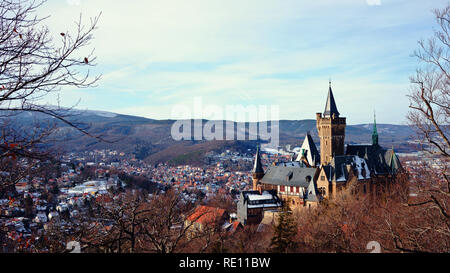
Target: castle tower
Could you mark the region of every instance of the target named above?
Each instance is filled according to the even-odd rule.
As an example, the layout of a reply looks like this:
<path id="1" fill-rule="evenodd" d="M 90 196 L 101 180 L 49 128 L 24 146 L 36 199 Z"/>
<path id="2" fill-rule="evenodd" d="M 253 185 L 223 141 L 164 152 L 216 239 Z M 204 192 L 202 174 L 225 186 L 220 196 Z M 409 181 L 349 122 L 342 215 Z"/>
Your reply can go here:
<path id="1" fill-rule="evenodd" d="M 259 151 L 259 146 L 258 144 L 257 148 L 254 165 L 252 172 L 253 182 L 253 190 L 258 190 L 258 186 L 261 179 L 264 175 L 264 170 L 263 170 L 260 156 Z"/>
<path id="2" fill-rule="evenodd" d="M 329 164 L 334 156 L 344 155 L 344 141 L 345 137 L 346 117 L 339 117 L 339 113 L 337 109 L 331 87 L 331 82 L 330 80 L 328 95 L 324 113 L 317 113 L 316 116 L 318 133 L 320 140 L 320 161 L 323 166 Z"/>

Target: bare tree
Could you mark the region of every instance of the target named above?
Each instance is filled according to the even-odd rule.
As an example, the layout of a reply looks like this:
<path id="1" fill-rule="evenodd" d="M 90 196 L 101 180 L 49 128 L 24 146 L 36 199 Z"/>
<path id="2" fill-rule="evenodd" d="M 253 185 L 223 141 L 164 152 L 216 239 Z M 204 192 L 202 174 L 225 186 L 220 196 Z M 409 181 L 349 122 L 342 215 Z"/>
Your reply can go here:
<path id="1" fill-rule="evenodd" d="M 450 158 L 449 126 L 450 116 L 450 90 L 449 90 L 450 78 L 450 4 L 442 10 L 434 10 L 435 17 L 439 28 L 434 31 L 434 36 L 426 40 L 418 41 L 419 49 L 414 52 L 414 56 L 420 61 L 421 67 L 417 69 L 416 74 L 410 78 L 412 84 L 410 95 L 410 111 L 407 117 L 410 123 L 416 130 L 419 137 L 420 143 L 425 150 L 434 154 L 439 154 Z"/>
<path id="2" fill-rule="evenodd" d="M 0 158 L 13 155 L 32 157 L 39 157 L 36 148 L 43 140 L 54 132 L 56 128 L 56 122 L 62 122 L 85 134 L 89 134 L 86 127 L 69 119 L 73 115 L 72 108 L 63 108 L 58 105 L 52 106 L 41 101 L 51 93 L 58 93 L 62 87 L 69 86 L 83 88 L 92 86 L 99 80 L 99 76 L 91 77 L 88 68 L 94 65 L 95 59 L 92 52 L 85 56 L 80 54 L 80 50 L 86 48 L 93 38 L 92 34 L 96 27 L 99 17 L 92 18 L 88 27 L 83 25 L 81 15 L 76 24 L 76 29 L 74 33 L 64 31 L 58 34 L 59 39 L 54 39 L 54 35 L 44 24 L 46 17 L 42 18 L 37 17 L 36 10 L 44 4 L 45 0 L 41 1 L 19 0 L 5 0 L 0 2 L 0 120 L 2 124 L 2 130 L 0 134 Z M 41 123 L 37 128 L 24 130 L 14 122 L 22 112 L 39 113 L 41 117 L 51 117 L 55 122 Z"/>
<path id="3" fill-rule="evenodd" d="M 144 251 L 160 253 L 171 253 L 183 251 L 191 245 L 193 240 L 204 236 L 204 234 L 196 234 L 188 239 L 186 235 L 193 225 L 195 221 L 202 217 L 206 212 L 199 213 L 189 222 L 185 221 L 188 216 L 192 214 L 194 208 L 193 204 L 184 202 L 179 193 L 172 189 L 152 199 L 148 206 L 149 212 L 142 224 L 142 229 L 145 236 L 142 245 Z"/>
<path id="4" fill-rule="evenodd" d="M 95 64 L 95 57 L 92 50 L 88 55 L 81 55 L 81 51 L 88 47 L 93 37 L 92 34 L 96 28 L 99 16 L 91 18 L 89 26 L 83 25 L 81 16 L 75 24 L 74 32 L 62 31 L 58 33 L 51 33 L 48 27 L 44 24 L 47 17 L 38 17 L 35 12 L 44 4 L 46 0 L 1 0 L 0 5 L 0 159 L 2 165 L 7 164 L 9 160 L 15 160 L 19 158 L 46 159 L 50 156 L 47 146 L 44 150 L 42 145 L 51 141 L 50 137 L 58 130 L 58 125 L 65 124 L 83 134 L 90 135 L 87 125 L 77 121 L 74 117 L 78 113 L 73 111 L 74 106 L 67 108 L 61 107 L 58 101 L 57 105 L 51 105 L 42 101 L 52 93 L 59 94 L 63 87 L 75 87 L 84 88 L 94 86 L 100 76 L 90 76 L 89 68 Z M 34 122 L 25 126 L 20 126 L 25 113 L 33 113 Z"/>
<path id="5" fill-rule="evenodd" d="M 200 240 L 210 234 L 204 230 L 187 238 L 187 234 L 196 220 L 205 215 L 203 212 L 195 216 L 191 223 L 185 222 L 186 217 L 192 213 L 194 206 L 190 203 L 183 202 L 178 193 L 172 190 L 152 198 L 141 192 L 131 190 L 117 195 L 103 195 L 91 200 L 82 210 L 78 216 L 72 218 L 63 226 L 60 222 L 50 223 L 45 235 L 49 238 L 46 244 L 42 244 L 41 248 L 58 250 L 58 252 L 64 251 L 64 247 L 54 242 L 61 242 L 63 246 L 68 241 L 74 240 L 80 242 L 83 252 L 124 253 L 139 253 L 143 252 L 160 253 L 191 252 Z"/>
<path id="6" fill-rule="evenodd" d="M 429 165 L 419 171 L 412 181 L 417 197 L 414 201 L 409 203 L 408 206 L 420 209 L 426 208 L 433 211 L 437 211 L 439 215 L 434 215 L 434 220 L 438 219 L 440 224 L 439 230 L 448 237 L 450 214 L 448 210 L 450 198 L 450 183 L 448 173 L 448 163 L 450 159 L 450 144 L 449 140 L 450 122 L 450 15 L 450 3 L 445 8 L 433 10 L 439 28 L 434 31 L 434 36 L 425 41 L 419 41 L 419 48 L 414 54 L 422 65 L 417 71 L 415 76 L 411 77 L 412 89 L 409 96 L 411 104 L 408 116 L 411 125 L 416 128 L 422 144 L 425 144 L 424 150 L 441 156 L 438 170 L 433 170 Z"/>

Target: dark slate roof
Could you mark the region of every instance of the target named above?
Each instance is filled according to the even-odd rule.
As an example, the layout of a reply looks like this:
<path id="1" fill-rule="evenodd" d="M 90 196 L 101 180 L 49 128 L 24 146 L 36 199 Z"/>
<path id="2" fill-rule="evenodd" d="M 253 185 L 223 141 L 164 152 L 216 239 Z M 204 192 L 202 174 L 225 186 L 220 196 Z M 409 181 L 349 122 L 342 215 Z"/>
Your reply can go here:
<path id="1" fill-rule="evenodd" d="M 331 87 L 331 83 L 330 83 L 327 100 L 324 113 L 324 116 L 332 116 L 333 113 L 337 115 L 335 116 L 339 116 L 339 112 L 338 112 L 337 108 L 332 91 Z"/>
<path id="2" fill-rule="evenodd" d="M 247 190 L 249 191 L 241 191 L 241 195 L 245 198 L 248 198 L 246 197 L 250 194 L 260 194 L 259 191 L 251 190 Z"/>
<path id="3" fill-rule="evenodd" d="M 348 180 L 348 176 L 349 174 L 347 170 L 347 165 L 352 166 L 353 170 L 357 171 L 358 176 L 358 180 L 370 178 L 371 173 L 368 164 L 365 159 L 360 157 L 356 155 L 345 155 L 343 156 L 335 156 L 332 160 L 331 164 L 332 179 L 338 182 L 344 182 Z"/>
<path id="4" fill-rule="evenodd" d="M 400 169 L 401 171 L 402 167 L 400 161 L 398 157 L 393 149 L 389 150 L 388 149 L 385 155 L 385 158 L 388 159 L 387 162 L 390 169 L 391 174 L 396 174 Z"/>
<path id="5" fill-rule="evenodd" d="M 314 202 L 318 202 L 319 201 L 319 197 L 318 199 L 316 192 L 315 184 L 311 181 L 306 192 L 305 200 Z"/>
<path id="6" fill-rule="evenodd" d="M 259 195 L 260 197 L 261 193 L 258 191 L 250 190 L 248 191 L 241 191 L 241 195 L 240 200 L 245 203 L 246 201 L 248 204 L 249 200 L 249 195 Z M 272 200 L 274 204 L 276 204 L 280 203 L 280 200 L 275 190 L 266 190 L 262 193 L 264 194 L 268 194 L 272 195 Z M 267 204 L 267 201 L 266 202 Z"/>
<path id="7" fill-rule="evenodd" d="M 327 177 L 328 181 L 332 181 L 334 176 L 334 170 L 332 166 L 330 165 L 324 165 L 326 166 L 322 166 L 322 167 L 324 170 Z"/>
<path id="8" fill-rule="evenodd" d="M 259 147 L 258 145 L 255 157 L 254 167 L 253 168 L 252 173 L 264 173 L 259 152 Z"/>
<path id="9" fill-rule="evenodd" d="M 306 178 L 309 176 L 311 180 L 314 178 L 315 173 L 317 169 L 316 168 L 294 167 L 274 166 L 270 166 L 261 180 L 261 183 L 268 184 L 276 185 L 293 186 L 303 187 L 305 188 L 309 186 L 309 183 Z"/>
<path id="10" fill-rule="evenodd" d="M 357 155 L 365 159 L 367 163 L 372 174 L 377 174 L 381 175 L 388 174 L 393 174 L 397 172 L 401 167 L 400 162 L 392 149 L 387 150 L 378 145 L 347 145 L 346 151 L 346 155 Z"/>
<path id="11" fill-rule="evenodd" d="M 275 166 L 292 167 L 308 167 L 304 162 L 300 161 L 291 161 L 287 162 L 274 162 L 275 164 Z"/>

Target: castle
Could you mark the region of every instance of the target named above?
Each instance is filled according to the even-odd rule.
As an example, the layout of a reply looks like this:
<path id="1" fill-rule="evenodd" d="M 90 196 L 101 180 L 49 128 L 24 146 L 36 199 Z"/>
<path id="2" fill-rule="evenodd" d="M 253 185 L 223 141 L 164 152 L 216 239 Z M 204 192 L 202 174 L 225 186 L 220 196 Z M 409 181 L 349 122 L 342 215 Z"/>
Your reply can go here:
<path id="1" fill-rule="evenodd" d="M 378 135 L 375 117 L 372 135 L 372 143 L 368 145 L 344 145 L 345 138 L 346 118 L 340 116 L 333 94 L 330 82 L 324 113 L 316 113 L 316 124 L 320 141 L 320 154 L 308 132 L 298 153 L 294 155 L 292 162 L 274 163 L 264 171 L 258 147 L 255 157 L 254 166 L 252 171 L 253 181 L 253 194 L 267 192 L 275 193 L 282 200 L 294 208 L 313 207 L 326 198 L 334 198 L 339 191 L 347 187 L 351 182 L 353 186 L 353 192 L 361 194 L 370 194 L 375 195 L 390 185 L 396 178 L 397 174 L 403 170 L 394 149 L 385 149 L 378 144 Z"/>

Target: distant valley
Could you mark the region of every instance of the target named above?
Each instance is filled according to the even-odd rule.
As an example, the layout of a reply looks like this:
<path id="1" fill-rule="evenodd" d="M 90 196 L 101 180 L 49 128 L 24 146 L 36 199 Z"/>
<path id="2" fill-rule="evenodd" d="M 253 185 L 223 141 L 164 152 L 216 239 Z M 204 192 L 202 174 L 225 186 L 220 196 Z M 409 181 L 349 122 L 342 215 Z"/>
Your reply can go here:
<path id="1" fill-rule="evenodd" d="M 82 135 L 77 131 L 66 124 L 58 121 L 54 121 L 58 129 L 55 138 L 56 142 L 51 144 L 53 147 L 67 151 L 78 151 L 98 149 L 113 149 L 127 153 L 134 153 L 136 157 L 150 163 L 167 162 L 175 164 L 192 163 L 198 163 L 202 162 L 204 155 L 211 151 L 220 152 L 226 149 L 244 152 L 249 149 L 254 150 L 257 141 L 205 141 L 174 141 L 171 136 L 171 127 L 175 120 L 157 120 L 134 116 L 100 111 L 78 111 L 70 120 L 88 129 L 91 134 L 101 137 L 111 142 L 103 142 L 95 138 Z M 280 146 L 291 145 L 291 147 L 300 146 L 306 133 L 310 132 L 317 146 L 319 141 L 317 133 L 315 120 L 279 120 Z M 377 124 L 380 142 L 382 146 L 389 148 L 393 146 L 399 152 L 410 152 L 416 148 L 411 143 L 411 137 L 415 134 L 409 126 L 403 125 Z M 372 124 L 361 124 L 357 125 L 347 125 L 345 143 L 371 143 Z M 37 122 L 47 120 L 48 117 L 37 114 L 24 113 L 15 117 L 15 122 L 24 127 L 32 126 Z M 247 131 L 250 124 L 245 123 Z M 237 123 L 234 124 L 237 129 Z"/>

